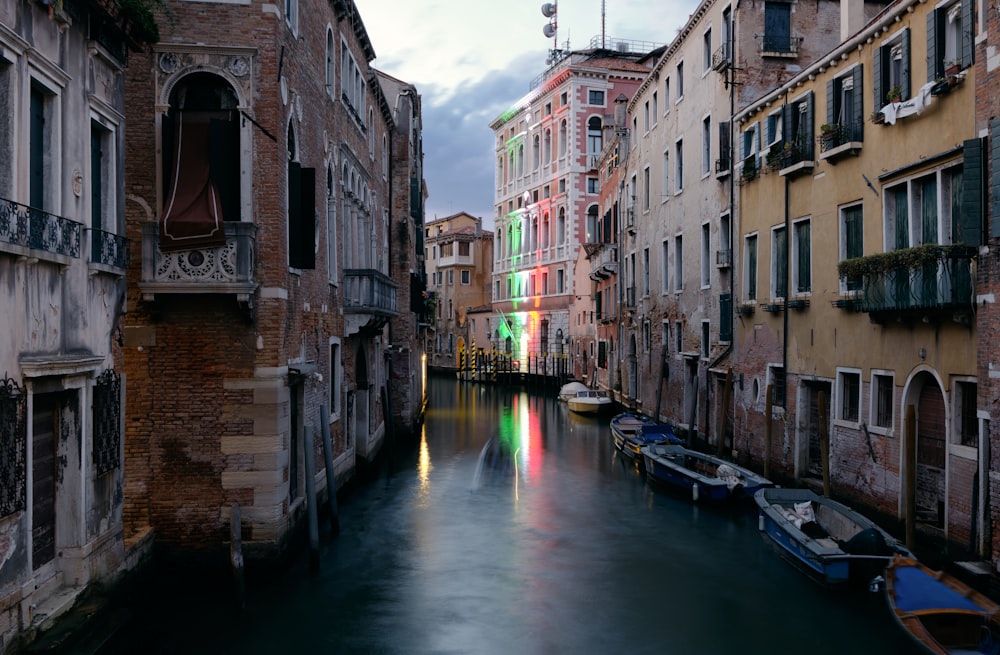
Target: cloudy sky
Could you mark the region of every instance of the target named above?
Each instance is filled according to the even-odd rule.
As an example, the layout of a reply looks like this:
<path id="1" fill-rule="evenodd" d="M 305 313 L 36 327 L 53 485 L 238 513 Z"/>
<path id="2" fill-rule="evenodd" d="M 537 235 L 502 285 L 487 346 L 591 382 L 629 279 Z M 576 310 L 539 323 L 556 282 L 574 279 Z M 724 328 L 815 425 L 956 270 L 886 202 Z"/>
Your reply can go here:
<path id="1" fill-rule="evenodd" d="M 529 91 L 530 81 L 546 70 L 545 59 L 554 42 L 541 33 L 548 20 L 541 13 L 542 0 L 356 0 L 376 54 L 375 68 L 415 85 L 423 100 L 425 175 L 429 191 L 426 219 L 431 220 L 462 211 L 484 218 L 492 228 L 493 202 L 493 136 L 488 123 Z M 696 5 L 695 0 L 607 0 L 604 15 L 605 37 L 663 43 L 670 42 Z M 563 0 L 558 3 L 557 34 L 559 48 L 582 49 L 602 33 L 602 0 Z"/>

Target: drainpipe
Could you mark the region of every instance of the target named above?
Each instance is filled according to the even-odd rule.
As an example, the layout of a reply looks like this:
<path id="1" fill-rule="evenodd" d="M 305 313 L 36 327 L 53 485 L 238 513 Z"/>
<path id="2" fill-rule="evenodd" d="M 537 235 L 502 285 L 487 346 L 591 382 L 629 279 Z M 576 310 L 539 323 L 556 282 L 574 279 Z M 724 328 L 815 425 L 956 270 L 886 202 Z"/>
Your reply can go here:
<path id="1" fill-rule="evenodd" d="M 786 241 L 786 248 L 785 257 L 786 261 L 785 282 L 785 294 L 783 311 L 782 360 L 782 376 L 783 403 L 787 408 L 787 365 L 789 317 L 788 304 L 788 297 L 791 286 L 791 254 L 790 214 L 789 207 L 790 181 L 786 174 L 784 181 L 784 225 Z"/>

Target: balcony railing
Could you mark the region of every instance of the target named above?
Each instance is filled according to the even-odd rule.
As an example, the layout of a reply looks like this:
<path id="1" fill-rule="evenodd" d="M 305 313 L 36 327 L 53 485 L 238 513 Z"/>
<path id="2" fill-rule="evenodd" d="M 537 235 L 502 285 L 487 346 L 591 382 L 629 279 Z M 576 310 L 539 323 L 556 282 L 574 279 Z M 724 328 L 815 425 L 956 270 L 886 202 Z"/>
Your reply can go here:
<path id="1" fill-rule="evenodd" d="M 590 257 L 591 267 L 590 278 L 596 281 L 608 278 L 617 274 L 618 269 L 617 254 L 617 244 L 597 243 L 584 245 Z"/>
<path id="2" fill-rule="evenodd" d="M 16 246 L 10 250 L 26 255 L 33 250 L 37 254 L 45 253 L 72 258 L 80 258 L 83 224 L 38 209 L 0 198 L 0 250 L 4 244 Z"/>
<path id="3" fill-rule="evenodd" d="M 255 243 L 256 225 L 244 222 L 224 222 L 226 244 L 221 246 L 187 250 L 163 252 L 159 247 L 160 228 L 157 222 L 143 224 L 142 247 L 142 279 L 140 285 L 145 300 L 153 300 L 156 294 L 235 294 L 240 302 L 247 302 L 257 286 L 254 280 L 255 266 Z"/>
<path id="4" fill-rule="evenodd" d="M 974 251 L 962 246 L 935 246 L 931 245 L 888 252 L 841 263 L 840 276 L 860 281 L 860 288 L 853 302 L 853 310 L 868 313 L 971 309 L 974 303 Z"/>
<path id="5" fill-rule="evenodd" d="M 712 54 L 712 69 L 716 71 L 723 71 L 730 62 L 729 51 L 729 43 L 724 43 Z"/>
<path id="6" fill-rule="evenodd" d="M 391 278 L 373 269 L 344 269 L 344 313 L 369 314 L 386 317 L 393 317 L 397 315 L 397 286 Z"/>
<path id="7" fill-rule="evenodd" d="M 792 36 L 764 35 L 762 38 L 761 50 L 763 54 L 778 55 L 793 55 L 797 54 L 800 41 L 799 37 Z"/>
<path id="8" fill-rule="evenodd" d="M 123 271 L 127 268 L 130 258 L 130 243 L 128 239 L 120 235 L 96 229 L 91 229 L 91 250 L 90 259 L 92 263 L 106 266 Z"/>

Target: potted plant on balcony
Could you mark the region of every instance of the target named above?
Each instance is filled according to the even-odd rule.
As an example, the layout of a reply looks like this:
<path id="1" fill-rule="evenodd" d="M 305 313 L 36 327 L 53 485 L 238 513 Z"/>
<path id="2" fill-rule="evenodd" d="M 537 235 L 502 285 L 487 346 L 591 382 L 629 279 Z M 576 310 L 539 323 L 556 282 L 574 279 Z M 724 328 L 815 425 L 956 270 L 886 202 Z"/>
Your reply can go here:
<path id="1" fill-rule="evenodd" d="M 883 112 L 875 110 L 870 116 L 870 119 L 873 124 L 878 124 L 880 125 L 885 123 L 885 117 Z"/>
<path id="2" fill-rule="evenodd" d="M 741 179 L 744 181 L 749 181 L 756 178 L 758 172 L 755 158 L 751 156 L 744 160 L 741 170 Z"/>
<path id="3" fill-rule="evenodd" d="M 820 126 L 821 135 L 820 140 L 824 151 L 834 148 L 840 145 L 844 142 L 844 138 L 845 130 L 843 126 L 837 123 L 827 123 Z"/>
<path id="4" fill-rule="evenodd" d="M 798 162 L 799 160 L 799 151 L 796 143 L 788 140 L 784 145 L 781 151 L 780 158 L 780 164 L 782 168 L 786 168 Z"/>
<path id="5" fill-rule="evenodd" d="M 901 86 L 897 84 L 890 89 L 886 94 L 886 99 L 888 103 L 893 103 L 900 102 L 902 93 Z"/>

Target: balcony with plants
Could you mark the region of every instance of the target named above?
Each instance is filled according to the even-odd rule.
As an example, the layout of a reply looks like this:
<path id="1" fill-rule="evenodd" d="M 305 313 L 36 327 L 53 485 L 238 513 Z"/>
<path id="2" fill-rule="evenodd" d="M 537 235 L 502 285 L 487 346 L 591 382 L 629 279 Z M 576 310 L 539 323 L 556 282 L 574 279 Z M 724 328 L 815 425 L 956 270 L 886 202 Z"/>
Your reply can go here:
<path id="1" fill-rule="evenodd" d="M 924 244 L 919 246 L 891 251 L 842 261 L 838 264 L 839 277 L 856 293 L 851 303 L 852 311 L 868 313 L 873 322 L 881 323 L 890 318 L 903 320 L 907 317 L 925 319 L 946 317 L 952 319 L 970 314 L 974 305 L 975 250 L 963 244 L 944 245 Z"/>

